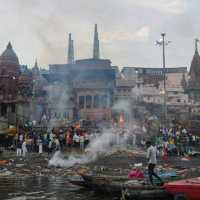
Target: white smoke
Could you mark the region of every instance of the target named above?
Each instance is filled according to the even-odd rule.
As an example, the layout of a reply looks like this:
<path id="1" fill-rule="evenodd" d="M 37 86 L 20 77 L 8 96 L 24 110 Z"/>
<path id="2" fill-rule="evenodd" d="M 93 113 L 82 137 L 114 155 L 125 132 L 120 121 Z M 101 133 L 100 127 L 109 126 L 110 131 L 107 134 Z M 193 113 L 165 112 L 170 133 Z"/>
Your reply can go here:
<path id="1" fill-rule="evenodd" d="M 133 88 L 132 88 L 131 92 L 131 96 L 134 101 L 142 101 L 143 91 L 143 90 L 140 86 L 140 88 L 136 86 Z"/>
<path id="2" fill-rule="evenodd" d="M 123 111 L 128 114 L 130 114 L 131 110 L 131 104 L 130 100 L 119 100 L 113 105 L 112 110 L 119 112 Z"/>
<path id="3" fill-rule="evenodd" d="M 91 139 L 89 146 L 85 149 L 85 154 L 81 155 L 77 155 L 71 154 L 66 160 L 61 152 L 56 152 L 53 156 L 49 161 L 49 166 L 50 166 L 71 167 L 77 164 L 83 164 L 88 163 L 95 160 L 101 155 L 105 155 L 115 150 L 120 148 L 121 149 L 127 148 L 127 144 L 130 138 L 128 137 L 130 136 L 128 132 L 122 134 L 122 132 L 114 130 L 115 129 L 111 129 L 107 130 L 104 130 L 103 134 L 101 134 Z"/>
<path id="4" fill-rule="evenodd" d="M 90 139 L 90 142 L 83 155 L 75 155 L 73 152 L 68 158 L 64 158 L 64 155 L 60 152 L 56 152 L 50 160 L 49 162 L 49 166 L 71 167 L 77 164 L 83 164 L 88 163 L 97 159 L 99 156 L 108 154 L 114 150 L 127 148 L 129 144 L 133 146 L 135 143 L 135 136 L 133 133 L 133 128 L 131 128 L 135 123 L 134 119 L 132 117 L 132 108 L 131 101 L 129 100 L 119 100 L 114 104 L 112 108 L 115 112 L 119 114 L 123 113 L 126 117 L 127 121 L 126 122 L 126 131 L 125 128 L 119 128 L 103 129 L 103 133 L 98 135 L 92 134 L 93 138 Z"/>
<path id="5" fill-rule="evenodd" d="M 63 154 L 59 151 L 56 151 L 52 158 L 50 159 L 48 164 L 50 165 L 48 166 L 64 167 L 71 167 L 75 165 L 76 164 L 82 164 L 90 162 L 92 159 L 88 156 L 85 154 L 86 155 L 82 155 L 80 156 L 71 154 L 67 159 L 65 159 Z"/>
<path id="6" fill-rule="evenodd" d="M 48 125 L 50 128 L 57 126 L 68 114 L 69 98 L 69 90 L 66 86 L 56 83 L 55 84 L 49 85 L 47 89 L 48 95 L 48 103 L 51 110 L 52 111 L 50 121 Z M 54 116 L 56 115 L 57 117 Z"/>

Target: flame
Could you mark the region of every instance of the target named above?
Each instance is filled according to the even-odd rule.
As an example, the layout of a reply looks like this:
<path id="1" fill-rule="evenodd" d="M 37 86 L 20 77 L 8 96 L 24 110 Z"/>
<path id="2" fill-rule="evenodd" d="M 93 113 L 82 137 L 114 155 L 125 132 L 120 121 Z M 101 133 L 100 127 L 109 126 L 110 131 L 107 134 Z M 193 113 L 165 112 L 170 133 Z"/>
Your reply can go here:
<path id="1" fill-rule="evenodd" d="M 76 129 L 80 129 L 81 125 L 80 127 L 80 123 L 77 123 L 75 126 Z"/>
<path id="2" fill-rule="evenodd" d="M 124 115 L 122 114 L 120 114 L 119 119 L 119 123 L 120 127 L 124 127 L 125 119 L 124 120 Z"/>
<path id="3" fill-rule="evenodd" d="M 120 115 L 119 120 L 120 123 L 124 123 L 124 117 L 121 113 Z"/>

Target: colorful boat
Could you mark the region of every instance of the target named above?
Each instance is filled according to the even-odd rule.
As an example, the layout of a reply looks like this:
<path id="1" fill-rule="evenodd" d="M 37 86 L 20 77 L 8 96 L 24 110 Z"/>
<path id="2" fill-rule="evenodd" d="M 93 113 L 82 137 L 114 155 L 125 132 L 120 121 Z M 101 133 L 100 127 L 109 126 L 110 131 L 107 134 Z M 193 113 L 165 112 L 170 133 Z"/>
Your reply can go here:
<path id="1" fill-rule="evenodd" d="M 175 200 L 200 200 L 200 177 L 196 177 L 198 178 L 194 178 L 182 180 L 177 181 L 168 183 L 164 185 L 164 187 L 167 191 L 173 195 Z"/>

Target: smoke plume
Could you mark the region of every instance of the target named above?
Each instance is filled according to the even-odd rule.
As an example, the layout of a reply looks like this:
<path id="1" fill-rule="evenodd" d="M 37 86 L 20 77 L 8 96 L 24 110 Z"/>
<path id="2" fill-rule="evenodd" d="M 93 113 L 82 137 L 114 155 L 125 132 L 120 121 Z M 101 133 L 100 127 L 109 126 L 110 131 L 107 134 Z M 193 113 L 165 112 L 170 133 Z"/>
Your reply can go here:
<path id="1" fill-rule="evenodd" d="M 108 154 L 114 150 L 127 148 L 129 142 L 131 143 L 129 136 L 130 136 L 128 132 L 123 134 L 113 129 L 107 129 L 109 130 L 104 130 L 102 134 L 92 137 L 89 145 L 85 150 L 85 154 L 81 155 L 75 155 L 73 152 L 66 160 L 61 152 L 56 152 L 53 156 L 49 161 L 49 166 L 50 166 L 71 167 L 77 164 L 83 164 L 88 163 L 97 159 L 99 156 Z"/>
<path id="2" fill-rule="evenodd" d="M 69 90 L 64 83 L 63 85 L 60 84 L 56 84 L 55 82 L 55 84 L 48 86 L 47 90 L 48 92 L 48 102 L 49 106 L 51 109 L 51 116 L 48 127 L 49 126 L 51 128 L 56 126 L 59 125 L 60 122 L 67 117 L 69 109 Z"/>

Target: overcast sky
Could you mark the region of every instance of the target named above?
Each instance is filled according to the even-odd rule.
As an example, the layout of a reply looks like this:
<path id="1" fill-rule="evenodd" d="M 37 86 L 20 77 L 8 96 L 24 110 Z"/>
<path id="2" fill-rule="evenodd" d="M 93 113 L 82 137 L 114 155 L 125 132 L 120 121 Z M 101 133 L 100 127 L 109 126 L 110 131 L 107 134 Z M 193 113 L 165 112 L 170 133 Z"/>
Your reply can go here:
<path id="1" fill-rule="evenodd" d="M 21 64 L 27 64 L 30 68 L 34 63 L 35 58 L 37 58 L 40 66 L 47 68 L 48 64 L 59 63 L 66 63 L 67 57 L 68 33 L 71 32 L 74 42 L 76 59 L 89 58 L 92 56 L 92 51 L 94 24 L 97 23 L 99 33 L 101 57 L 111 59 L 113 65 L 124 66 L 159 67 L 162 65 L 162 57 L 161 47 L 155 46 L 155 41 L 160 39 L 160 33 L 164 32 L 168 33 L 166 39 L 172 41 L 167 47 L 166 52 L 166 65 L 172 67 L 189 66 L 194 52 L 194 38 L 200 37 L 200 0 L 0 0 L 0 52 L 4 50 L 10 40 L 19 58 Z"/>

